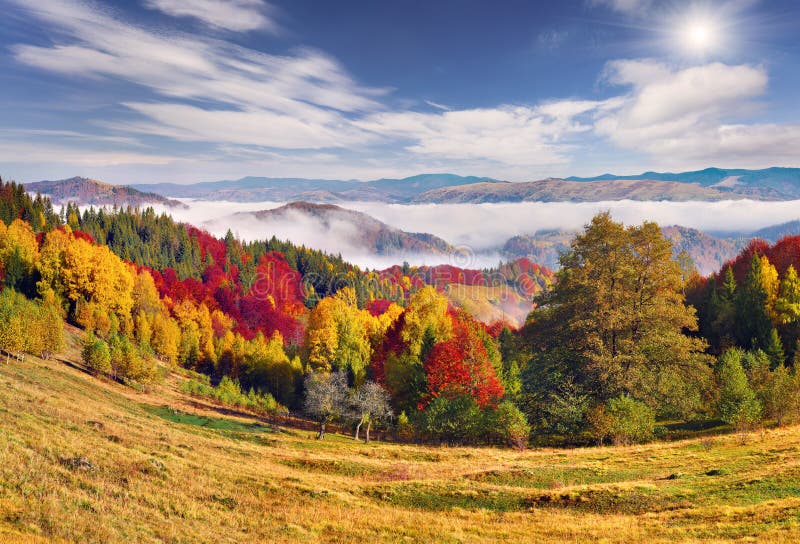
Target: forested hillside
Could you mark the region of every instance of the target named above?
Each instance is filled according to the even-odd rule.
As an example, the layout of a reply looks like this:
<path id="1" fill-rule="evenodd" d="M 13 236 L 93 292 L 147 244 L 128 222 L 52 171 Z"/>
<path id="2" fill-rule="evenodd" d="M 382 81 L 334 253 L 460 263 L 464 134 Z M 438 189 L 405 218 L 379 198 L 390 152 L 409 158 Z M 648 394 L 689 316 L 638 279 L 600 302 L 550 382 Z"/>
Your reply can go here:
<path id="1" fill-rule="evenodd" d="M 328 423 L 337 422 L 369 430 L 372 424 L 392 427 L 401 439 L 458 442 L 498 441 L 522 447 L 530 440 L 581 443 L 592 441 L 638 442 L 669 433 L 668 425 L 722 425 L 746 430 L 759 423 L 788 421 L 797 415 L 800 385 L 794 363 L 800 322 L 797 239 L 788 238 L 773 246 L 756 242 L 719 274 L 705 279 L 692 270 L 690 259 L 675 259 L 672 246 L 655 223 L 626 227 L 601 213 L 572 241 L 556 274 L 523 258 L 491 270 L 399 265 L 383 271 L 364 271 L 336 257 L 275 239 L 242 244 L 230 232 L 223 240 L 148 209 L 79 209 L 70 204 L 56 214 L 46 198 L 29 196 L 16 185 L 4 183 L 0 251 L 0 275 L 2 282 L 0 348 L 9 356 L 58 354 L 62 339 L 42 333 L 62 318 L 82 329 L 82 362 L 95 372 L 141 388 L 158 381 L 166 369 L 181 367 L 197 373 L 186 392 L 271 413 L 290 411 L 318 421 L 321 438 Z M 471 288 L 485 298 L 499 297 L 505 288 L 537 304 L 520 330 L 504 320 L 484 324 L 467 311 L 482 308 L 459 292 Z M 505 316 L 508 300 L 493 301 Z"/>
<path id="2" fill-rule="evenodd" d="M 405 265 L 381 272 L 363 271 L 339 258 L 274 239 L 244 244 L 229 234 L 222 240 L 147 209 L 85 209 L 69 205 L 35 228 L 19 217 L 37 203 L 15 187 L 9 200 L 9 221 L 0 232 L 4 294 L 16 291 L 85 330 L 83 360 L 98 372 L 132 383 L 146 383 L 157 378 L 154 361 L 185 367 L 209 376 L 211 384 L 231 383 L 242 392 L 252 391 L 253 404 L 313 413 L 305 403 L 314 380 L 345 378 L 345 389 L 377 388 L 390 394 L 386 404 L 424 436 L 439 437 L 445 423 L 440 413 L 426 408 L 450 403 L 451 392 L 475 415 L 516 408 L 505 402 L 505 389 L 518 390 L 519 373 L 502 365 L 498 344 L 503 322 L 489 327 L 451 305 L 443 292 L 448 285 L 507 286 L 530 298 L 549 284 L 550 272 L 523 260 L 492 271 L 464 270 L 453 267 L 418 268 Z M 4 345 L 5 351 L 40 353 L 23 342 L 18 346 Z M 321 422 L 346 416 L 343 411 L 331 414 L 316 414 Z M 196 392 L 214 395 L 216 388 L 197 383 Z M 476 434 L 453 438 L 471 440 L 488 432 L 483 426 Z M 13 298 L 9 304 L 21 305 L 24 298 Z"/>

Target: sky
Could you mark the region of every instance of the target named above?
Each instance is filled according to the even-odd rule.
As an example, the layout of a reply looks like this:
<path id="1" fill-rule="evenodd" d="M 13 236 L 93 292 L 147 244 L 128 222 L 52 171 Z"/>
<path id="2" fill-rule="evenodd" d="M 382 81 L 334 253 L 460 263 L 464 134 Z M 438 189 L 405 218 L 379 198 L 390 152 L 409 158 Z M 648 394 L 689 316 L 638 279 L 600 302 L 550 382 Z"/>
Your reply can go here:
<path id="1" fill-rule="evenodd" d="M 377 1 L 247 0 L 0 0 L 0 176 L 24 182 L 81 175 L 113 183 L 192 182 L 255 176 L 372 179 L 441 171 L 516 181 L 565 176 L 694 170 L 707 167 L 748 168 L 800 165 L 800 3 L 795 0 L 577 0 L 571 1 L 495 0 Z"/>

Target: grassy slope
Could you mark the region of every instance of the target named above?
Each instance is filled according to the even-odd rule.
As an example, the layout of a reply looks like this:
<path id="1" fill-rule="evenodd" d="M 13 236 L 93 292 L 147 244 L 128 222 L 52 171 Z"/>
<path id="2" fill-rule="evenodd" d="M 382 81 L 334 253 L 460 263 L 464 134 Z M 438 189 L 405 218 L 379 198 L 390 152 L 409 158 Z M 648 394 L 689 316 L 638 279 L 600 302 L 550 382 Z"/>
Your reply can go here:
<path id="1" fill-rule="evenodd" d="M 65 364 L 29 358 L 25 363 L 0 364 L 0 541 L 173 542 L 351 542 L 460 542 L 529 541 L 544 542 L 711 541 L 751 537 L 767 543 L 800 539 L 800 428 L 765 431 L 743 446 L 735 436 L 632 447 L 517 452 L 486 448 L 435 448 L 379 443 L 365 445 L 334 434 L 322 442 L 312 440 L 310 431 L 276 430 L 255 419 L 197 402 L 178 393 L 176 375 L 152 393 L 144 394 L 95 378 Z M 74 458 L 85 458 L 92 466 L 84 466 Z"/>

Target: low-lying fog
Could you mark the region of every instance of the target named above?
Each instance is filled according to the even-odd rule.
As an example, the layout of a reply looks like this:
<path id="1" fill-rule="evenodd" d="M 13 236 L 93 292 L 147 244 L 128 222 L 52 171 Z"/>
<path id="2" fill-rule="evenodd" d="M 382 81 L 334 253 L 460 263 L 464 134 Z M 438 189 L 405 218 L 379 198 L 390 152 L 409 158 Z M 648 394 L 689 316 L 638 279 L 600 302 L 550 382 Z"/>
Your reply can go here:
<path id="1" fill-rule="evenodd" d="M 207 228 L 213 235 L 222 236 L 229 229 L 245 240 L 265 239 L 273 236 L 342 255 L 345 259 L 365 267 L 381 268 L 406 260 L 413 264 L 438 264 L 444 262 L 470 267 L 494 266 L 500 259 L 498 250 L 512 236 L 550 229 L 578 230 L 600 211 L 610 211 L 615 219 L 629 224 L 652 220 L 663 226 L 675 224 L 707 231 L 745 232 L 783 223 L 800 218 L 800 201 L 769 202 L 744 200 L 716 202 L 659 202 L 615 201 L 584 203 L 546 203 L 540 202 L 481 204 L 438 204 L 404 205 L 373 202 L 357 202 L 338 204 L 342 207 L 363 212 L 393 227 L 410 232 L 427 232 L 438 236 L 455 246 L 468 249 L 477 254 L 471 258 L 423 255 L 377 256 L 352 241 L 358 237 L 352 225 L 334 223 L 327 229 L 312 217 L 295 214 L 290 221 L 259 221 L 250 216 L 233 216 L 238 213 L 276 208 L 284 204 L 276 202 L 213 202 L 182 199 L 190 208 L 167 210 L 174 218 Z"/>

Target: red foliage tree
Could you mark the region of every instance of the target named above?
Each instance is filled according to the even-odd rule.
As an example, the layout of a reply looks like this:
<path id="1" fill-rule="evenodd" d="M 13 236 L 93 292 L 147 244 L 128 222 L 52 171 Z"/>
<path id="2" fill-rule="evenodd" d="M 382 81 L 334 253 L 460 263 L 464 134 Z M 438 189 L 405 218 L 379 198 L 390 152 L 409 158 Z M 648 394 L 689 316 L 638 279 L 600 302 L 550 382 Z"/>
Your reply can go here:
<path id="1" fill-rule="evenodd" d="M 427 385 L 427 392 L 420 406 L 421 410 L 434 398 L 441 396 L 455 396 L 465 394 L 472 396 L 480 407 L 495 405 L 505 393 L 502 384 L 498 378 L 490 361 L 485 347 L 473 328 L 474 324 L 465 322 L 465 316 L 460 315 L 453 318 L 453 337 L 449 340 L 435 344 L 424 363 Z"/>

